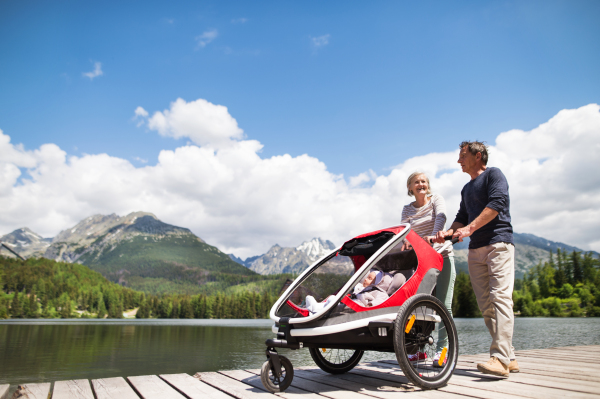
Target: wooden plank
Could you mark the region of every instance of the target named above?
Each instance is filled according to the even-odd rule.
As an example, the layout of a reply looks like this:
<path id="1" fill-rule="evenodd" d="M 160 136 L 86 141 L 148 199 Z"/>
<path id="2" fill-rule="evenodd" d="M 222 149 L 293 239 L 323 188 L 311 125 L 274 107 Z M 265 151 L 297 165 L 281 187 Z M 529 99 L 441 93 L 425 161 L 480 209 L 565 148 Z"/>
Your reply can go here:
<path id="1" fill-rule="evenodd" d="M 567 379 L 570 381 L 577 380 L 576 383 L 584 381 L 596 382 L 600 380 L 599 376 L 592 374 L 590 375 L 577 372 L 568 373 L 564 368 L 548 366 L 549 367 L 529 367 L 525 362 L 522 366 L 520 362 L 520 370 L 519 374 L 525 374 L 534 376 L 546 376 L 553 379 L 554 377 Z M 475 363 L 458 361 L 457 367 L 461 369 L 471 369 L 476 368 Z M 516 374 L 512 373 L 511 376 Z"/>
<path id="2" fill-rule="evenodd" d="M 341 375 L 334 376 L 326 373 L 319 369 L 314 369 L 307 367 L 302 367 L 295 370 L 294 383 L 304 387 L 318 394 L 321 398 L 325 397 L 338 396 L 336 388 L 340 388 L 348 393 L 350 397 L 356 397 L 365 399 L 369 399 L 370 394 L 367 392 L 369 387 L 356 385 L 353 381 L 349 385 L 348 381 L 341 381 Z M 393 392 L 397 394 L 406 390 L 382 385 L 382 395 L 387 397 L 387 392 Z M 250 372 L 259 375 L 261 370 L 247 370 Z M 408 387 L 407 393 L 414 391 L 414 387 Z M 323 378 L 323 375 L 333 378 Z"/>
<path id="3" fill-rule="evenodd" d="M 450 384 L 443 387 L 438 389 L 438 390 L 450 393 L 484 399 L 504 399 L 507 397 L 503 394 L 500 394 L 496 392 L 492 392 L 482 389 L 457 386 Z M 396 382 L 400 379 L 408 380 L 403 376 L 380 372 L 364 369 L 359 366 L 345 375 L 360 374 L 360 375 L 373 376 L 384 380 Z M 512 397 L 516 399 L 524 399 L 524 396 L 513 395 Z"/>
<path id="4" fill-rule="evenodd" d="M 572 346 L 556 347 L 548 348 L 551 349 L 567 349 L 576 348 L 583 349 L 596 350 L 600 351 L 600 345 L 582 345 L 580 346 Z"/>
<path id="5" fill-rule="evenodd" d="M 437 398 L 458 399 L 461 397 L 450 393 L 434 390 L 425 391 L 408 384 L 408 379 L 406 383 L 401 383 L 394 381 L 384 380 L 351 372 L 346 374 L 334 375 L 329 374 L 317 368 L 304 368 L 297 371 L 298 376 L 311 381 L 316 381 L 343 389 L 349 389 L 357 392 L 361 394 L 383 399 L 395 399 L 400 394 L 410 395 L 410 398 Z"/>
<path id="6" fill-rule="evenodd" d="M 128 380 L 140 396 L 144 399 L 181 399 L 185 397 L 182 395 L 165 382 L 155 375 L 151 375 L 149 376 L 141 376 L 127 377 Z"/>
<path id="7" fill-rule="evenodd" d="M 525 367 L 562 371 L 565 373 L 577 374 L 581 373 L 581 374 L 600 377 L 600 370 L 590 367 L 584 367 L 581 363 L 567 362 L 562 361 L 558 362 L 549 362 L 548 360 L 529 357 L 522 357 L 517 359 L 521 368 L 527 368 Z M 488 360 L 478 359 L 462 358 L 459 360 L 475 363 L 484 362 Z"/>
<path id="8" fill-rule="evenodd" d="M 9 387 L 11 386 L 8 384 L 3 384 L 5 385 L 0 385 L 0 399 L 8 399 Z"/>
<path id="9" fill-rule="evenodd" d="M 252 386 L 258 389 L 267 391 L 262 384 L 260 377 L 260 370 L 256 370 L 256 374 L 248 371 L 236 370 L 232 370 L 230 371 L 225 371 L 219 372 L 225 375 L 236 380 Z M 285 392 L 275 393 L 278 397 L 289 399 L 294 399 L 300 397 L 303 399 L 325 399 L 325 397 L 320 395 L 308 392 L 309 391 L 302 390 L 293 386 L 289 386 Z"/>
<path id="10" fill-rule="evenodd" d="M 578 354 L 582 355 L 595 356 L 600 353 L 600 349 L 596 350 L 592 350 L 578 347 L 573 347 L 566 349 L 557 348 L 543 349 L 536 349 L 520 350 L 515 352 L 516 354 L 531 353 L 538 353 L 559 354 Z"/>
<path id="11" fill-rule="evenodd" d="M 522 356 L 524 357 L 517 357 L 517 361 L 521 364 L 523 362 L 527 362 L 533 364 L 537 364 L 545 366 L 551 365 L 556 366 L 562 368 L 568 368 L 573 369 L 579 371 L 584 371 L 586 370 L 595 372 L 596 374 L 600 374 L 600 370 L 592 369 L 594 368 L 587 367 L 580 362 L 574 361 L 563 360 L 557 361 L 549 361 L 547 359 L 536 357 Z M 482 362 L 487 362 L 489 359 L 489 357 L 485 358 L 480 356 L 474 355 L 469 355 L 465 356 L 460 356 L 458 361 L 466 361 L 475 363 Z"/>
<path id="12" fill-rule="evenodd" d="M 510 381 L 506 378 L 496 377 L 482 374 L 478 372 L 458 370 L 455 370 L 453 377 L 450 379 L 449 384 L 462 386 L 472 388 L 484 389 L 506 395 L 518 395 L 533 398 L 545 397 L 543 398 L 564 399 L 565 397 L 576 398 L 589 398 L 591 395 L 578 392 L 571 392 L 558 389 L 538 386 L 534 386 Z M 379 363 L 383 368 L 387 367 L 390 372 L 394 374 L 401 374 L 400 369 L 389 364 Z M 377 372 L 377 367 L 370 365 L 359 365 L 363 368 L 371 369 Z M 376 361 L 371 363 L 377 364 Z"/>
<path id="13" fill-rule="evenodd" d="M 238 399 L 273 399 L 274 396 L 262 390 L 243 383 L 224 375 L 214 372 L 199 372 L 194 377 L 199 379 L 203 382 L 212 386 Z"/>
<path id="14" fill-rule="evenodd" d="M 527 351 L 521 351 L 517 353 L 516 352 L 516 356 L 534 356 L 538 357 L 561 358 L 576 361 L 580 359 L 592 360 L 597 361 L 598 359 L 598 354 L 594 353 L 574 351 L 552 350 L 529 350 Z"/>
<path id="15" fill-rule="evenodd" d="M 292 386 L 299 389 L 321 395 L 328 398 L 337 399 L 368 399 L 368 397 L 357 392 L 350 387 L 346 387 L 345 389 L 341 390 L 334 385 L 321 383 L 318 379 L 311 378 L 311 379 L 302 378 L 298 374 L 300 370 L 294 369 L 294 378 L 292 382 Z M 261 371 L 256 370 L 257 374 Z"/>
<path id="16" fill-rule="evenodd" d="M 449 384 L 444 387 L 438 389 L 445 392 L 450 392 L 458 395 L 471 397 L 483 399 L 506 399 L 507 395 L 503 393 L 486 390 L 485 388 L 475 388 L 451 384 Z M 529 399 L 528 397 L 512 394 L 514 395 L 510 395 L 511 399 L 515 398 L 522 399 Z"/>
<path id="17" fill-rule="evenodd" d="M 391 392 L 412 392 L 421 391 L 422 389 L 411 384 L 405 376 L 385 379 L 380 377 L 385 377 L 385 373 L 373 373 L 369 375 L 352 373 L 353 370 L 344 374 L 330 374 L 316 367 L 303 367 L 298 370 L 298 374 L 307 379 L 312 380 L 319 381 L 326 384 L 332 384 L 340 388 L 346 387 L 355 391 L 363 393 L 367 389 L 384 387 Z"/>
<path id="18" fill-rule="evenodd" d="M 51 387 L 51 383 L 40 383 L 36 384 L 30 384 L 18 385 L 17 389 L 13 395 L 13 397 L 21 399 L 47 399 Z"/>
<path id="19" fill-rule="evenodd" d="M 75 380 L 58 381 L 54 383 L 52 398 L 55 399 L 95 399 L 90 385 L 89 381 L 85 379 L 81 379 Z"/>
<path id="20" fill-rule="evenodd" d="M 178 391 L 182 393 L 191 399 L 211 398 L 220 399 L 231 399 L 231 397 L 207 384 L 203 383 L 198 379 L 184 373 L 180 374 L 159 375 L 160 377 Z"/>
<path id="21" fill-rule="evenodd" d="M 598 395 L 600 392 L 600 383 L 578 383 L 574 384 L 571 380 L 540 376 L 532 376 L 527 374 L 517 373 L 512 373 L 509 378 L 510 382 L 520 383 L 535 386 L 560 389 L 566 391 L 587 393 L 593 395 Z M 473 375 L 473 373 L 477 373 L 482 378 L 488 378 L 492 379 L 494 377 L 480 373 L 477 369 L 473 368 L 471 369 L 456 369 L 454 374 L 463 375 Z"/>
<path id="22" fill-rule="evenodd" d="M 113 378 L 109 378 L 92 380 L 92 386 L 97 398 L 98 399 L 112 399 L 116 398 L 123 399 L 139 399 L 139 397 L 123 377 L 115 377 Z"/>
<path id="23" fill-rule="evenodd" d="M 527 353 L 519 355 L 518 359 L 525 357 L 529 358 L 530 357 L 538 358 L 546 360 L 557 361 L 571 361 L 581 363 L 591 363 L 596 365 L 600 364 L 600 358 L 592 356 L 583 356 L 576 354 L 571 353 L 569 354 L 549 354 L 547 351 L 542 353 Z"/>

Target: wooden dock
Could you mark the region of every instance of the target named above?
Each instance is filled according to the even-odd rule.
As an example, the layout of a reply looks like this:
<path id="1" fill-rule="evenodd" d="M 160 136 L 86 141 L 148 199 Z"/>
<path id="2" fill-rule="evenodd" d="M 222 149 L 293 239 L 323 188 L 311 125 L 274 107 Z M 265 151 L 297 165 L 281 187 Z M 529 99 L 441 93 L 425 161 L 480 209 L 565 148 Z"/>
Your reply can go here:
<path id="1" fill-rule="evenodd" d="M 285 399 L 341 399 L 446 398 L 450 399 L 471 398 L 493 399 L 508 398 L 546 398 L 550 399 L 579 398 L 600 398 L 600 345 L 517 351 L 517 357 L 522 372 L 512 374 L 506 379 L 481 374 L 476 369 L 476 363 L 488 361 L 488 354 L 459 356 L 457 368 L 448 385 L 438 390 L 424 391 L 409 383 L 402 373 L 397 363 L 392 360 L 362 363 L 350 372 L 340 375 L 329 375 L 315 366 L 295 368 L 294 380 L 286 392 L 273 395 L 265 390 L 261 383 L 258 369 L 198 373 L 194 376 L 183 374 L 141 376 L 109 378 L 105 379 L 60 381 L 53 383 L 29 384 L 20 386 L 11 398 L 52 399 L 180 399 L 184 398 L 247 399 L 265 399 L 277 397 Z M 8 398 L 8 385 L 1 385 L 0 390 L 0 399 Z"/>

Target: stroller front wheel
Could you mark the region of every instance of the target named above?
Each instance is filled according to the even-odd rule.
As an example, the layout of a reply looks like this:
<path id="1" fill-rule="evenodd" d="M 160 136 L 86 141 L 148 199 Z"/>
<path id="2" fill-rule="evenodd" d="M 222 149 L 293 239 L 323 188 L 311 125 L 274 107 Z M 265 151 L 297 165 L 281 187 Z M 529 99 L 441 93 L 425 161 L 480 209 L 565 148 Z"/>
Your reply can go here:
<path id="1" fill-rule="evenodd" d="M 271 360 L 267 360 L 263 365 L 261 369 L 261 381 L 264 387 L 269 391 L 273 393 L 282 392 L 286 390 L 291 385 L 294 375 L 292 363 L 289 359 L 283 356 L 279 356 L 279 360 L 281 365 L 281 372 L 279 378 L 274 372 Z"/>

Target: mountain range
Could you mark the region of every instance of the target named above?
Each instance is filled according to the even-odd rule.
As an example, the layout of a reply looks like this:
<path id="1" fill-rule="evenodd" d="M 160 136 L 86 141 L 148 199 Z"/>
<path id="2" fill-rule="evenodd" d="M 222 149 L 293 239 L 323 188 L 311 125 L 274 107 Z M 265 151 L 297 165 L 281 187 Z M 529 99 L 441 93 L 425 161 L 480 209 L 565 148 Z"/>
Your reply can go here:
<path id="1" fill-rule="evenodd" d="M 260 274 L 297 273 L 302 271 L 315 261 L 337 247 L 330 241 L 319 238 L 313 238 L 312 240 L 303 243 L 297 247 L 282 247 L 275 243 L 265 254 L 248 258 L 244 260 L 230 255 L 233 260 Z M 520 279 L 531 267 L 548 260 L 550 250 L 556 253 L 557 249 L 572 251 L 586 252 L 576 247 L 562 243 L 552 241 L 530 234 L 514 233 L 515 249 L 515 276 Z M 467 261 L 469 238 L 454 246 L 456 273 L 463 271 L 468 274 L 468 266 Z M 597 258 L 599 253 L 591 251 Z"/>
<path id="2" fill-rule="evenodd" d="M 260 276 L 284 273 L 300 273 L 317 260 L 336 248 L 335 244 L 321 238 L 314 238 L 295 247 L 285 247 L 275 244 L 266 253 L 243 260 L 232 255 L 227 255 L 195 235 L 189 229 L 164 223 L 151 213 L 135 212 L 122 217 L 114 214 L 90 216 L 71 228 L 61 231 L 55 238 L 44 238 L 27 228 L 22 228 L 0 237 L 0 241 L 25 257 L 41 257 L 71 263 L 78 262 L 99 272 L 109 280 L 131 288 L 149 293 L 213 293 L 231 286 L 261 280 Z M 562 243 L 550 241 L 534 235 L 514 233 L 516 277 L 520 278 L 530 267 L 548 259 L 550 250 L 555 251 L 559 248 L 569 251 L 582 251 L 576 247 Z M 467 271 L 468 240 L 455 246 L 455 258 L 457 271 Z M 346 268 L 352 265 L 339 264 L 339 268 Z"/>
<path id="3" fill-rule="evenodd" d="M 83 264 L 100 273 L 109 280 L 131 288 L 149 293 L 179 292 L 192 294 L 216 290 L 257 277 L 256 273 L 231 260 L 228 256 L 215 247 L 206 243 L 188 229 L 167 224 L 159 220 L 151 213 L 135 212 L 123 217 L 115 215 L 97 215 L 86 218 L 73 227 L 60 232 L 57 236 L 51 239 L 44 239 L 27 228 L 19 229 L 0 238 L 1 241 L 23 256 L 40 256 L 58 261 Z"/>
<path id="4" fill-rule="evenodd" d="M 296 247 L 282 247 L 276 244 L 269 249 L 265 254 L 248 258 L 244 261 L 230 254 L 231 259 L 260 274 L 298 273 L 302 271 L 317 260 L 329 253 L 337 247 L 331 241 L 318 238 L 313 238 L 312 240 L 304 242 Z"/>

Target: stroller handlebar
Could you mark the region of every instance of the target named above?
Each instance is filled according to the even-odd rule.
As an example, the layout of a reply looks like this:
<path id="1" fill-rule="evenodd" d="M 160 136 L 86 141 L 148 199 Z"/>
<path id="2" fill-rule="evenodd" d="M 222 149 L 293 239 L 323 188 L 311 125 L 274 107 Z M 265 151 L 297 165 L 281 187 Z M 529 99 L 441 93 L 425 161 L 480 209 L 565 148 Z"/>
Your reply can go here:
<path id="1" fill-rule="evenodd" d="M 452 238 L 452 236 L 446 236 L 445 239 L 445 243 L 439 248 L 437 250 L 438 253 L 441 253 L 446 250 L 450 247 L 458 242 L 459 242 L 458 238 Z"/>
<path id="2" fill-rule="evenodd" d="M 459 240 L 458 238 L 454 238 L 450 235 L 444 237 L 445 241 L 451 241 L 452 245 L 453 245 L 459 242 Z"/>

